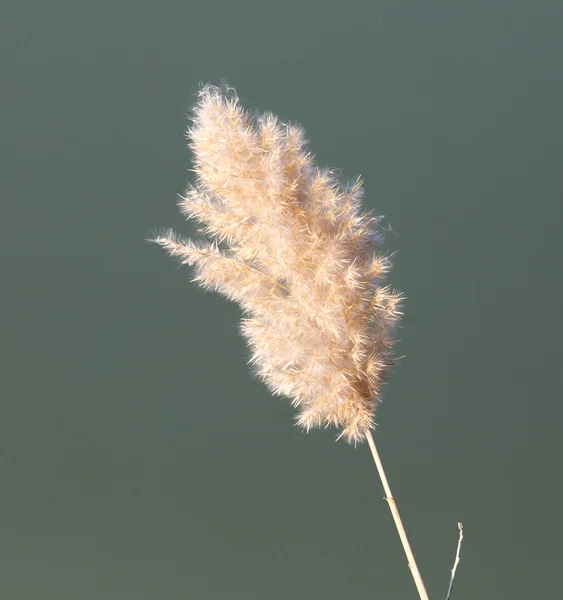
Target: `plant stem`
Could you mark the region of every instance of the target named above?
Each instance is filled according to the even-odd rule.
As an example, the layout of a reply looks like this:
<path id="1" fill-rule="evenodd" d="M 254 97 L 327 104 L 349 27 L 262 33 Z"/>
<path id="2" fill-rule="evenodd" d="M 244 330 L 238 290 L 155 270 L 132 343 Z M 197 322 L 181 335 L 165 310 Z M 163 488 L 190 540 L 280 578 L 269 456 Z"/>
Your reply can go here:
<path id="1" fill-rule="evenodd" d="M 387 501 L 397 528 L 408 562 L 409 567 L 417 588 L 419 596 L 421 600 L 428 600 L 428 596 L 420 573 L 417 566 L 414 555 L 412 551 L 397 507 L 390 488 L 381 460 L 370 431 L 367 431 L 366 437 L 372 453 L 386 496 Z"/>
<path id="2" fill-rule="evenodd" d="M 460 559 L 460 551 L 461 545 L 463 538 L 463 526 L 460 521 L 458 524 L 459 535 L 457 548 L 456 555 L 453 568 L 452 567 L 450 581 L 447 594 L 446 600 L 450 600 L 451 593 L 453 589 L 453 586 L 457 567 L 459 563 Z"/>

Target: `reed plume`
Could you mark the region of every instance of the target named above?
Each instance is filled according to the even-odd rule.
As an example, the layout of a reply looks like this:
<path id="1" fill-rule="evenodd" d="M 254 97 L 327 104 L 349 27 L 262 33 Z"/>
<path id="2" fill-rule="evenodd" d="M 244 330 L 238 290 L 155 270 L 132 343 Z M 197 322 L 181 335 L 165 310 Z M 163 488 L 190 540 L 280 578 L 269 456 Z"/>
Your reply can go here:
<path id="1" fill-rule="evenodd" d="M 206 288 L 216 290 L 240 305 L 244 313 L 240 328 L 252 351 L 250 362 L 274 394 L 288 396 L 298 410 L 297 423 L 306 429 L 334 425 L 346 441 L 358 443 L 374 425 L 374 410 L 380 399 L 380 390 L 392 360 L 393 330 L 400 316 L 400 295 L 382 283 L 391 263 L 377 249 L 380 244 L 379 218 L 361 208 L 362 186 L 360 179 L 344 187 L 332 171 L 316 167 L 307 148 L 303 130 L 299 126 L 283 123 L 270 113 L 251 115 L 241 107 L 235 92 L 207 85 L 200 92 L 187 136 L 195 158 L 196 182 L 180 200 L 180 208 L 186 217 L 197 220 L 203 241 L 185 240 L 170 230 L 157 236 L 155 240 L 182 263 L 195 267 L 195 281 Z"/>

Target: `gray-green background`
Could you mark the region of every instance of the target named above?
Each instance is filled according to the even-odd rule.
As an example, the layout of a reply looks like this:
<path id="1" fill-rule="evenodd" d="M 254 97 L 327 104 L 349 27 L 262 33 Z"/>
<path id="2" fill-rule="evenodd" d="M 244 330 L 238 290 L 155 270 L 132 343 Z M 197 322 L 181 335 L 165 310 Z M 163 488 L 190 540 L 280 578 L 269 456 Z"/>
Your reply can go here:
<path id="1" fill-rule="evenodd" d="M 170 226 L 189 233 L 174 203 L 192 175 L 183 135 L 199 82 L 228 80 L 249 107 L 269 110 L 304 124 L 320 164 L 341 168 L 344 179 L 364 175 L 368 205 L 387 216 L 389 250 L 399 250 L 391 280 L 408 298 L 398 353 L 407 355 L 395 371 L 378 416 L 380 449 L 432 600 L 445 597 L 460 519 L 467 529 L 454 600 L 561 598 L 562 336 L 561 152 L 563 147 L 562 3 L 558 0 L 518 1 L 374 0 L 361 2 L 107 1 L 4 2 L 1 21 L 1 109 L 2 295 L 0 459 L 0 597 L 7 600 L 160 600 L 405 599 L 417 596 L 367 447 L 351 448 L 324 431 L 306 435 L 292 426 L 292 409 L 248 374 L 245 346 L 237 331 L 238 308 L 190 283 L 190 275 L 145 241 L 155 227 Z"/>

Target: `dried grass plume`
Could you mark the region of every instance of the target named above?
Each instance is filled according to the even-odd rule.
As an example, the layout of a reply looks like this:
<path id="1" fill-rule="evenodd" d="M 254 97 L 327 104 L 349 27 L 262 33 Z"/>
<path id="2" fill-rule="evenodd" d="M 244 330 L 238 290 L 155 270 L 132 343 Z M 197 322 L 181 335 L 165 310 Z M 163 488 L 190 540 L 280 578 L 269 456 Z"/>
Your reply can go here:
<path id="1" fill-rule="evenodd" d="M 361 209 L 362 187 L 360 179 L 347 187 L 340 184 L 334 172 L 316 167 L 308 150 L 303 130 L 296 125 L 283 123 L 270 113 L 251 115 L 241 107 L 234 90 L 207 86 L 201 90 L 187 135 L 194 157 L 196 181 L 181 199 L 180 207 L 185 216 L 199 222 L 203 240 L 183 239 L 170 230 L 159 235 L 154 240 L 182 263 L 193 267 L 196 281 L 205 288 L 217 291 L 242 306 L 241 330 L 252 351 L 251 364 L 275 394 L 287 396 L 298 410 L 297 423 L 305 428 L 334 425 L 348 442 L 362 441 L 374 424 L 374 413 L 386 373 L 392 361 L 393 330 L 400 316 L 400 295 L 382 282 L 390 266 L 389 259 L 378 251 L 381 241 L 377 217 Z"/>

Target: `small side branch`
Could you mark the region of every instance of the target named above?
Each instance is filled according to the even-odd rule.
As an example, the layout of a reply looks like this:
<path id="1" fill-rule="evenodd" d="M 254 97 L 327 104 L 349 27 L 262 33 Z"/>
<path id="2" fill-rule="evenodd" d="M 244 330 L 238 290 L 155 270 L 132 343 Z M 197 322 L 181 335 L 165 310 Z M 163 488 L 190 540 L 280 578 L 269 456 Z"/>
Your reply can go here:
<path id="1" fill-rule="evenodd" d="M 450 600 L 451 593 L 453 589 L 454 581 L 455 576 L 457 567 L 460 560 L 460 551 L 461 545 L 463 538 L 463 526 L 461 522 L 459 522 L 458 525 L 459 532 L 459 536 L 457 548 L 456 555 L 453 567 L 451 571 L 451 576 L 448 589 L 446 600 Z"/>

